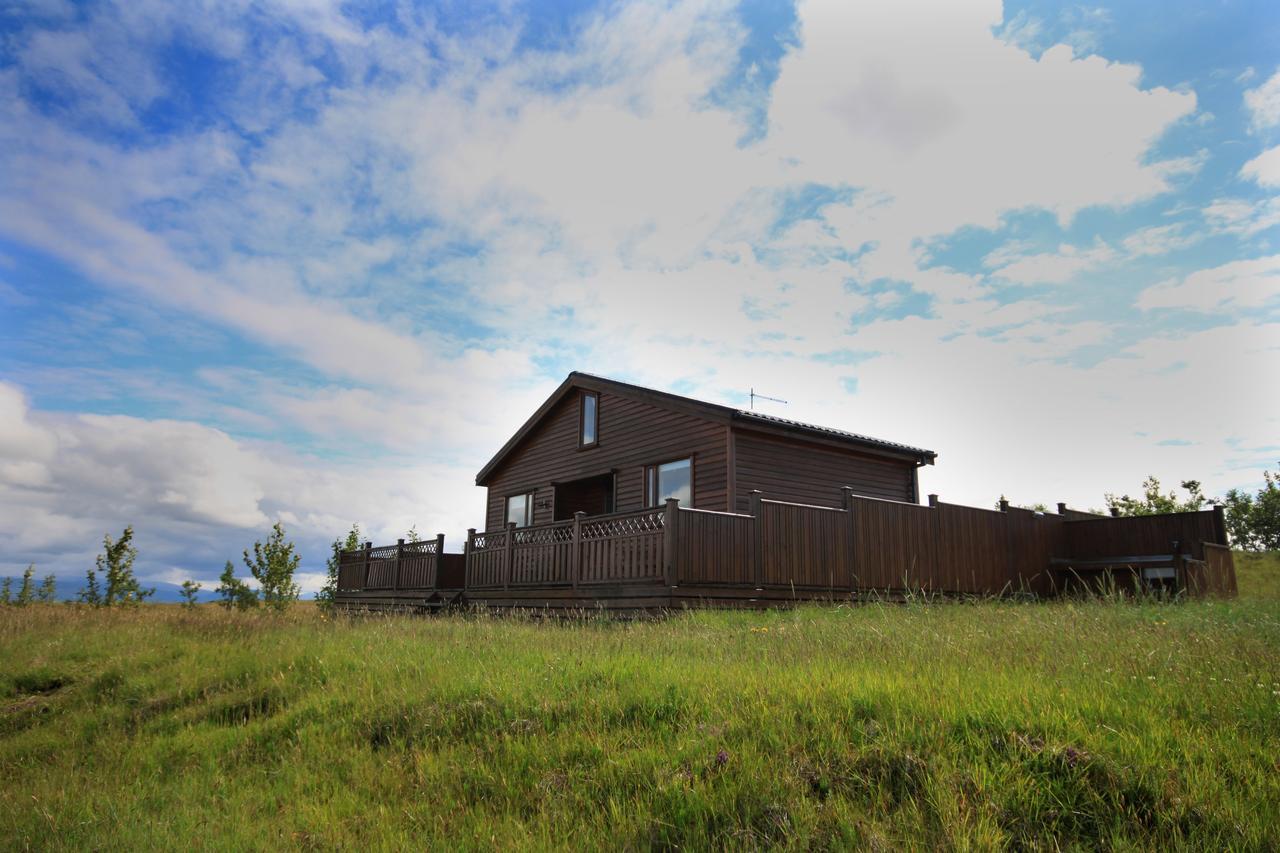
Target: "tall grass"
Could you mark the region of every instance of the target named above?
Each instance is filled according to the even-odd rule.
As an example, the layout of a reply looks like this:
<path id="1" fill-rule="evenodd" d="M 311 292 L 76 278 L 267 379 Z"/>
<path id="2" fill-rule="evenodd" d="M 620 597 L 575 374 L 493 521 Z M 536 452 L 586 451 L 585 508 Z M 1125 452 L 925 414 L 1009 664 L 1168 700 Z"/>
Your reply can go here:
<path id="1" fill-rule="evenodd" d="M 749 612 L 693 612 L 650 622 L 483 617 L 326 619 L 307 606 L 284 617 L 159 606 L 109 613 L 56 606 L 0 609 L 0 838 L 17 848 L 282 847 L 907 847 L 1170 847 L 1264 849 L 1280 847 L 1280 604 L 1273 562 L 1241 567 L 1242 598 L 1226 602 L 925 603 Z"/>

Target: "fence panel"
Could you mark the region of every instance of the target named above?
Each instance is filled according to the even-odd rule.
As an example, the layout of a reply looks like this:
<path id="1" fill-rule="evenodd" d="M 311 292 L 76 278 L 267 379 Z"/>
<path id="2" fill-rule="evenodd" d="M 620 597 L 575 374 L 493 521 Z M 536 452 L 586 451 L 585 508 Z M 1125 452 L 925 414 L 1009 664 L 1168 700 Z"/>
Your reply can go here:
<path id="1" fill-rule="evenodd" d="M 365 583 L 364 564 L 365 551 L 362 549 L 350 551 L 342 551 L 339 560 L 339 566 L 338 589 L 346 591 L 356 591 L 364 589 Z"/>
<path id="2" fill-rule="evenodd" d="M 579 583 L 649 581 L 664 578 L 664 526 L 665 508 L 659 507 L 636 512 L 591 519 L 581 523 L 580 562 Z"/>
<path id="3" fill-rule="evenodd" d="M 940 503 L 934 508 L 937 533 L 936 554 L 936 571 L 933 588 L 945 591 L 981 594 L 998 592 L 1014 584 L 1014 574 L 1010 571 L 1005 513 L 995 511 Z"/>
<path id="4" fill-rule="evenodd" d="M 753 516 L 688 509 L 682 507 L 677 514 L 675 559 L 677 568 L 677 583 L 686 585 L 709 584 L 754 584 L 756 522 Z"/>
<path id="5" fill-rule="evenodd" d="M 466 586 L 478 588 L 502 586 L 506 544 L 508 530 L 478 533 L 470 540 L 466 561 Z"/>
<path id="6" fill-rule="evenodd" d="M 1067 532 L 1067 556 L 1078 559 L 1098 559 L 1149 554 L 1169 554 L 1174 541 L 1181 543 L 1182 551 L 1196 559 L 1204 559 L 1203 542 L 1226 545 L 1214 510 L 1159 515 L 1083 520 L 1069 520 L 1065 523 Z"/>
<path id="7" fill-rule="evenodd" d="M 936 556 L 933 511 L 930 507 L 854 496 L 851 500 L 854 581 L 857 588 L 882 590 L 910 588 L 916 589 L 934 586 Z"/>
<path id="8" fill-rule="evenodd" d="M 1227 546 L 1207 542 L 1202 545 L 1205 557 L 1203 572 L 1195 584 L 1189 584 L 1189 593 L 1211 596 L 1234 597 L 1237 593 L 1237 583 L 1232 550 Z"/>
<path id="9" fill-rule="evenodd" d="M 400 561 L 398 587 L 402 589 L 429 589 L 435 586 L 436 572 L 437 540 L 404 543 Z"/>
<path id="10" fill-rule="evenodd" d="M 511 585 L 536 586 L 550 586 L 572 583 L 573 521 L 567 521 L 536 527 L 517 529 L 512 550 Z"/>
<path id="11" fill-rule="evenodd" d="M 369 555 L 369 563 L 366 584 L 366 589 L 390 589 L 395 587 L 397 562 L 396 557 L 397 545 L 375 547 L 368 551 Z"/>
<path id="12" fill-rule="evenodd" d="M 1063 516 L 1036 512 L 1014 507 L 1005 511 L 1009 558 L 1010 579 L 1020 589 L 1025 588 L 1039 595 L 1049 595 L 1055 592 L 1053 576 L 1050 568 L 1052 559 L 1066 554 L 1066 533 Z"/>
<path id="13" fill-rule="evenodd" d="M 850 529 L 847 512 L 837 509 L 770 501 L 761 501 L 762 575 L 762 582 L 767 585 L 849 590 L 852 583 Z"/>

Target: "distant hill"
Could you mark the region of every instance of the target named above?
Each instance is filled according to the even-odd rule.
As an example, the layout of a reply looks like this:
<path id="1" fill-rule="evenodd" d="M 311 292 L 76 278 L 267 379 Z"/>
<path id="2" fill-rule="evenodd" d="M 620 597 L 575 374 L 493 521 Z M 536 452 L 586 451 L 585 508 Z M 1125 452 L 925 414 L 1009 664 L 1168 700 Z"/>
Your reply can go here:
<path id="1" fill-rule="evenodd" d="M 153 581 L 143 581 L 144 588 L 155 587 L 155 595 L 145 600 L 149 603 L 177 603 L 182 601 L 181 589 L 180 585 Z M 84 578 L 66 579 L 59 577 L 56 582 L 57 601 L 76 601 L 78 593 L 84 588 Z M 215 601 L 217 597 L 211 588 L 203 588 L 198 595 L 198 600 L 202 602 Z M 12 578 L 11 595 L 16 596 L 21 584 L 21 576 Z M 35 582 L 38 587 L 41 576 L 37 575 Z"/>

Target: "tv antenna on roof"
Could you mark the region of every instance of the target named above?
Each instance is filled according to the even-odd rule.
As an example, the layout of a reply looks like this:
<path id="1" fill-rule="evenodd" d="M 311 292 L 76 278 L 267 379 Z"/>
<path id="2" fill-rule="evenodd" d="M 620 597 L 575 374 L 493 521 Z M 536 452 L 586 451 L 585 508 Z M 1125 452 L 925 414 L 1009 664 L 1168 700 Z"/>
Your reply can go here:
<path id="1" fill-rule="evenodd" d="M 750 409 L 754 411 L 754 403 L 755 399 L 758 399 L 770 401 L 786 405 L 788 401 L 759 394 L 757 394 L 752 387 L 750 390 Z"/>

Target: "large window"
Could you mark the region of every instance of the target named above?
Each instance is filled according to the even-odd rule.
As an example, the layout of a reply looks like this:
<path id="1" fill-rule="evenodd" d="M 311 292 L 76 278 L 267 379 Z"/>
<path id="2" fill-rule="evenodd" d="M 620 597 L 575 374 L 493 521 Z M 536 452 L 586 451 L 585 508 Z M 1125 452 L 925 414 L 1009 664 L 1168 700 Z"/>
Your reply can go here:
<path id="1" fill-rule="evenodd" d="M 514 523 L 519 527 L 526 527 L 532 524 L 534 496 L 532 492 L 507 497 L 505 518 L 507 523 Z"/>
<path id="2" fill-rule="evenodd" d="M 684 506 L 692 506 L 693 465 L 691 457 L 646 467 L 646 492 L 649 506 L 659 505 L 669 498 L 675 498 Z"/>
<path id="3" fill-rule="evenodd" d="M 584 393 L 580 399 L 580 447 L 589 447 L 597 444 L 598 430 L 598 395 L 594 393 Z"/>

